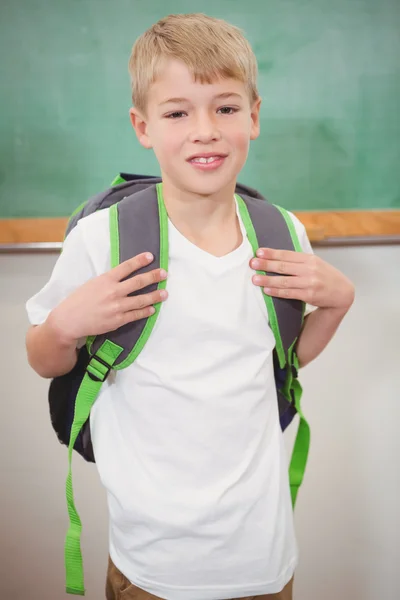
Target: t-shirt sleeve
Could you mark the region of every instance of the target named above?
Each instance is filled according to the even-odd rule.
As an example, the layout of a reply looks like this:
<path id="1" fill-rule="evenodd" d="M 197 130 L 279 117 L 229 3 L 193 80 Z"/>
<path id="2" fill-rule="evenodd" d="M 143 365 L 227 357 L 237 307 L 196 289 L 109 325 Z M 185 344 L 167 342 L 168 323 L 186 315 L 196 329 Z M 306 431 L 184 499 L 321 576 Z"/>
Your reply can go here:
<path id="1" fill-rule="evenodd" d="M 303 252 L 309 254 L 313 254 L 313 250 L 307 234 L 306 230 L 304 226 L 301 222 L 293 213 L 289 212 L 289 214 L 292 220 Z M 305 316 L 306 316 L 315 310 L 317 307 L 311 305 L 307 303 L 305 311 Z"/>
<path id="2" fill-rule="evenodd" d="M 42 289 L 27 301 L 26 306 L 29 321 L 33 325 L 40 325 L 46 320 L 50 312 L 75 290 L 96 275 L 95 268 L 88 251 L 79 223 L 69 234 L 64 242 L 63 249 L 55 265 L 49 280 Z"/>

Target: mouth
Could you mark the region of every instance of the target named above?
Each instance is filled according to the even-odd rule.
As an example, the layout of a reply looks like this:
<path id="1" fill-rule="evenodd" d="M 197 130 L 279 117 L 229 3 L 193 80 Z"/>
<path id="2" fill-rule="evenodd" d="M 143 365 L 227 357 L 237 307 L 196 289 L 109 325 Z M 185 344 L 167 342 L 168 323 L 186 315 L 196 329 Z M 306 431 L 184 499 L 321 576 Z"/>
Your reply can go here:
<path id="1" fill-rule="evenodd" d="M 214 170 L 221 166 L 225 160 L 227 156 L 226 154 L 214 153 L 216 154 L 208 153 L 194 155 L 186 160 L 194 167 L 201 170 Z"/>

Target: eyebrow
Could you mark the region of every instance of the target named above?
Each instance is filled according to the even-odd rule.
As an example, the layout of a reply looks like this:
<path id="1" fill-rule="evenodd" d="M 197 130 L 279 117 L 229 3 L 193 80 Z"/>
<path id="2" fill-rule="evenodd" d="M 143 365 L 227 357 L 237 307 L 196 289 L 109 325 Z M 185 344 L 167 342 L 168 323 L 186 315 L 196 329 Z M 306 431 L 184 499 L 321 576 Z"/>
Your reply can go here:
<path id="1" fill-rule="evenodd" d="M 190 100 L 189 100 L 185 98 L 175 97 L 177 98 L 170 98 L 160 103 L 160 106 L 171 103 L 178 104 L 186 103 L 190 103 Z M 226 92 L 219 94 L 216 96 L 214 96 L 213 100 L 230 98 L 232 97 L 236 97 L 241 99 L 243 97 L 239 94 L 234 92 Z"/>

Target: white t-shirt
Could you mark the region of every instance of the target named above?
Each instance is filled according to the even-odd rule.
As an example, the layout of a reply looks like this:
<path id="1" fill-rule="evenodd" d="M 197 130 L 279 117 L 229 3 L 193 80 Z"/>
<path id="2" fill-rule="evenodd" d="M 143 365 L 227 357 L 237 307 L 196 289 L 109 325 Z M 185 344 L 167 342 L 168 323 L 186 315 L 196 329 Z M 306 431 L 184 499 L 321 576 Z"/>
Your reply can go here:
<path id="1" fill-rule="evenodd" d="M 288 463 L 279 422 L 272 356 L 275 343 L 261 291 L 250 281 L 254 272 L 249 266 L 252 250 L 241 221 L 243 236 L 241 247 L 222 257 L 215 257 L 192 244 L 169 222 L 169 262 L 167 286 L 170 295 L 162 307 L 151 336 L 136 361 L 124 370 L 112 373 L 104 384 L 91 413 L 92 442 L 100 478 L 107 491 L 110 520 L 110 555 L 115 564 L 131 582 L 155 595 L 168 600 L 219 600 L 280 592 L 292 576 L 298 561 L 288 478 Z M 31 324 L 42 324 L 52 309 L 77 287 L 110 269 L 109 210 L 102 210 L 81 220 L 69 235 L 49 281 L 44 288 L 26 303 Z M 291 214 L 303 251 L 312 252 L 304 226 Z"/>

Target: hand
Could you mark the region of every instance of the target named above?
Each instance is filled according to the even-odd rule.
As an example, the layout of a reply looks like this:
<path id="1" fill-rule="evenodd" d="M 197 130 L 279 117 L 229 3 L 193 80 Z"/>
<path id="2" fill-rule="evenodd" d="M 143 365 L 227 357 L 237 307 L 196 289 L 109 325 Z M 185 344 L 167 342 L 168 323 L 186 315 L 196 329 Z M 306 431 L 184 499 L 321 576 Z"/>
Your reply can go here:
<path id="1" fill-rule="evenodd" d="M 77 289 L 54 309 L 50 315 L 50 325 L 67 345 L 78 339 L 92 335 L 98 335 L 114 330 L 127 323 L 148 317 L 156 312 L 153 305 L 167 299 L 167 290 L 157 290 L 153 292 L 132 296 L 128 296 L 133 292 L 143 289 L 152 284 L 164 280 L 167 276 L 165 271 L 158 269 L 126 279 L 132 273 L 149 264 L 154 259 L 150 253 L 143 253 L 124 262 L 107 272 L 90 280 Z"/>
<path id="2" fill-rule="evenodd" d="M 315 306 L 323 308 L 336 308 L 348 311 L 354 299 L 354 286 L 342 273 L 315 255 L 291 251 L 260 248 L 257 252 L 257 258 L 250 260 L 250 266 L 256 270 L 280 274 L 271 276 L 263 275 L 253 275 L 253 282 L 257 285 L 264 288 L 264 292 L 273 297 L 297 299 Z"/>

